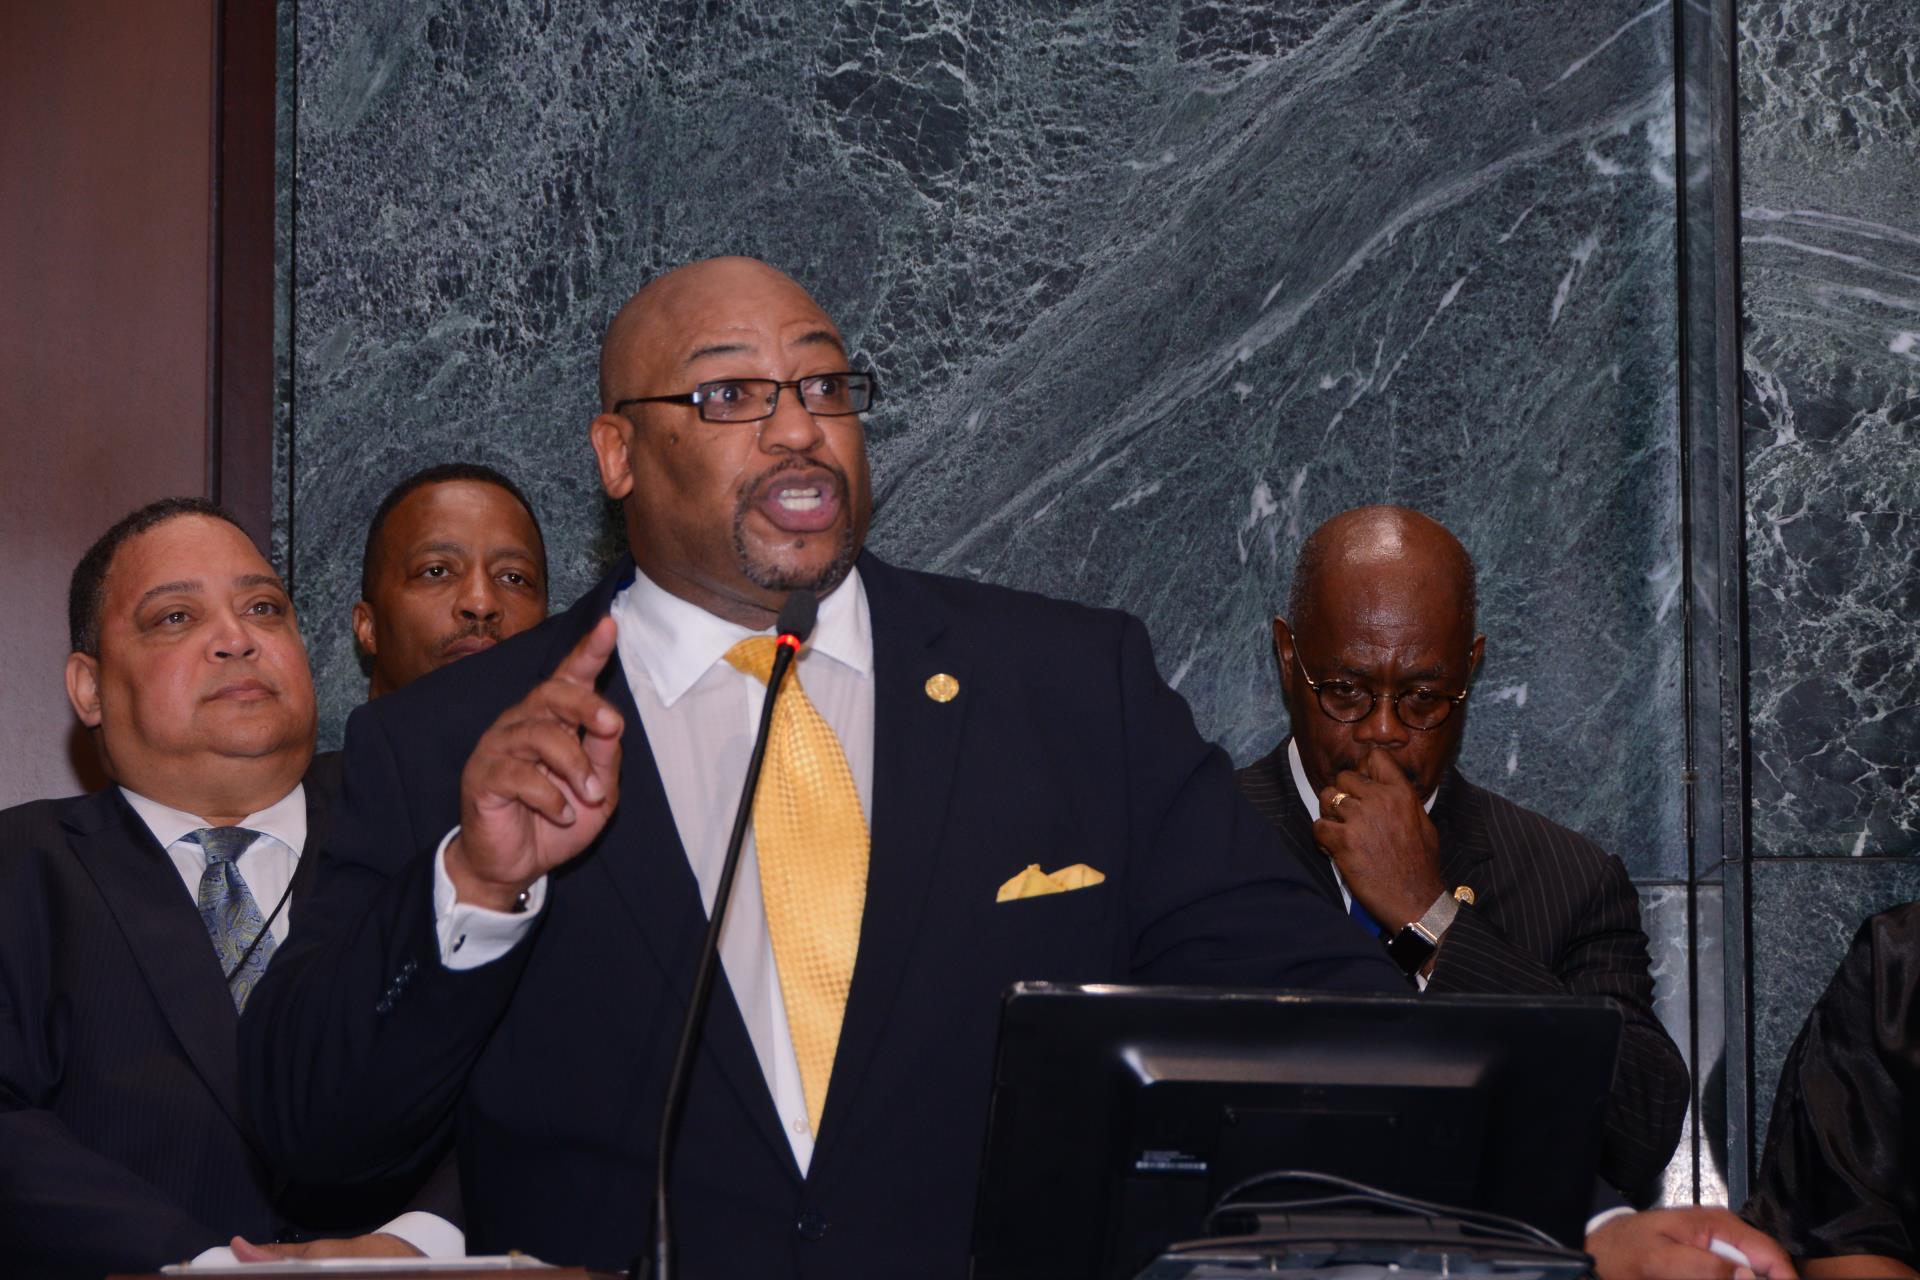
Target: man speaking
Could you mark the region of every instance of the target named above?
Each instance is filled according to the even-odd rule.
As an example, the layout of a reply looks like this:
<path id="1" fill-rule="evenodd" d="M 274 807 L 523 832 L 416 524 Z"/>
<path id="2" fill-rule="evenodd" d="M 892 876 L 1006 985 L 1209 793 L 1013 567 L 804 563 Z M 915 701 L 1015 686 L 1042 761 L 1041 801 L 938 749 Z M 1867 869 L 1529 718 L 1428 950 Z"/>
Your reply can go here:
<path id="1" fill-rule="evenodd" d="M 347 726 L 346 797 L 309 917 L 255 995 L 244 1021 L 247 1105 L 271 1159 L 310 1178 L 391 1177 L 457 1131 L 471 1247 L 619 1268 L 647 1248 L 662 1100 L 764 693 L 770 626 L 791 590 L 819 593 L 819 621 L 781 696 L 801 728 L 766 773 L 721 946 L 722 972 L 694 1067 L 669 1179 L 682 1276 L 962 1275 L 965 1271 L 1001 993 L 1021 978 L 1406 990 L 1377 946 L 1312 887 L 1233 789 L 1230 762 L 1198 736 L 1186 706 L 1156 675 L 1144 629 L 1129 616 L 891 567 L 862 549 L 872 507 L 860 415 L 876 394 L 831 321 L 796 283 L 760 262 L 738 258 L 700 262 L 662 276 L 627 303 L 606 334 L 592 439 L 605 491 L 622 505 L 633 555 L 562 616 L 360 709 Z"/>

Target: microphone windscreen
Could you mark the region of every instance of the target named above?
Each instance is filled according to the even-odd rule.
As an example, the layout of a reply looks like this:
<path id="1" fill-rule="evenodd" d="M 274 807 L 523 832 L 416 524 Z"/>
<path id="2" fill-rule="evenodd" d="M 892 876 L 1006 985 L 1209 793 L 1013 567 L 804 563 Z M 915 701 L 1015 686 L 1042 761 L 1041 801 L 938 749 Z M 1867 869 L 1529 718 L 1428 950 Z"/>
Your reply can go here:
<path id="1" fill-rule="evenodd" d="M 814 592 L 803 587 L 790 593 L 776 621 L 776 635 L 793 635 L 802 644 L 808 638 L 816 622 L 818 606 L 818 598 Z"/>

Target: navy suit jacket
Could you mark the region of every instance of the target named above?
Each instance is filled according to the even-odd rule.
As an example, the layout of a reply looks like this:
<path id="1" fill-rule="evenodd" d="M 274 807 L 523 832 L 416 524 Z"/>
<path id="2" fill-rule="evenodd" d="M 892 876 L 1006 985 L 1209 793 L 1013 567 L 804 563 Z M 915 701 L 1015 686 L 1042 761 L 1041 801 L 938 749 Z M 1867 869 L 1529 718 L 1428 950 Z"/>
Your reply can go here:
<path id="1" fill-rule="evenodd" d="M 115 787 L 91 795 L 30 803 L 0 812 L 0 1267 L 8 1276 L 96 1278 L 109 1271 L 151 1271 L 243 1234 L 257 1242 L 369 1230 L 397 1211 L 406 1188 L 372 1186 L 348 1195 L 278 1180 L 242 1125 L 238 1099 L 237 1015 L 199 913 L 168 856 Z M 310 848 L 324 837 L 327 794 L 311 785 L 307 791 Z M 457 1191 L 450 1181 L 419 1206 L 458 1221 Z M 319 859 L 301 857 L 292 887 L 302 907 Z"/>
<path id="2" fill-rule="evenodd" d="M 1684 1060 L 1654 1013 L 1648 941 L 1640 925 L 1637 894 L 1622 863 L 1585 838 L 1472 783 L 1450 768 L 1441 782 L 1431 816 L 1440 838 L 1441 875 L 1445 885 L 1472 887 L 1476 902 L 1462 907 L 1439 952 L 1427 989 L 1432 992 L 1544 995 L 1605 995 L 1620 1005 L 1625 1021 L 1606 1122 L 1599 1174 L 1638 1204 L 1649 1203 L 1676 1148 L 1689 1099 L 1690 1079 Z M 1331 862 L 1314 844 L 1309 815 L 1297 792 L 1284 743 L 1236 775 L 1242 792 L 1275 828 L 1287 850 L 1333 904 L 1341 901 Z"/>
<path id="3" fill-rule="evenodd" d="M 1399 972 L 1276 848 L 1266 824 L 1234 794 L 1228 758 L 1198 736 L 1185 703 L 1156 675 L 1144 629 L 1133 618 L 979 584 L 892 569 L 868 554 L 860 562 L 874 630 L 875 745 L 869 885 L 849 1003 L 811 1171 L 801 1177 L 724 976 L 715 991 L 670 1177 L 680 1271 L 686 1278 L 965 1274 L 1001 995 L 1015 980 L 1154 981 L 1405 991 Z M 627 717 L 619 807 L 601 838 L 553 876 L 535 932 L 501 960 L 461 973 L 439 963 L 431 899 L 431 852 L 458 818 L 459 775 L 477 738 L 605 613 L 629 562 L 562 616 L 357 710 L 347 728 L 345 792 L 313 907 L 254 995 L 243 1023 L 249 1108 L 264 1144 L 284 1169 L 318 1180 L 394 1174 L 455 1128 L 472 1249 L 522 1248 L 551 1261 L 623 1267 L 647 1246 L 660 1105 L 706 924 L 698 892 L 617 657 L 604 675 L 603 693 Z M 1104 885 L 999 904 L 996 889 L 1033 862 L 1050 870 L 1081 861 L 1106 873 Z M 958 697 L 937 703 L 924 686 L 938 672 L 958 680 Z"/>

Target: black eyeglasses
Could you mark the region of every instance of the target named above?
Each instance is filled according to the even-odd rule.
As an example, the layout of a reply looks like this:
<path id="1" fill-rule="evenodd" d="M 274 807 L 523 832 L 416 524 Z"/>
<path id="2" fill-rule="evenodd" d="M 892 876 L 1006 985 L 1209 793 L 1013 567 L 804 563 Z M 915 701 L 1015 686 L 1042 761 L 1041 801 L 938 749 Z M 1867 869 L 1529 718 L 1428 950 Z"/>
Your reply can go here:
<path id="1" fill-rule="evenodd" d="M 776 411 L 781 390 L 794 387 L 806 411 L 815 416 L 845 416 L 865 412 L 878 397 L 877 382 L 873 374 L 848 370 L 814 375 L 788 382 L 769 379 L 726 379 L 700 383 L 692 393 L 628 398 L 615 403 L 613 410 L 616 414 L 629 405 L 639 403 L 670 403 L 696 406 L 703 421 L 741 424 L 770 418 Z"/>
<path id="2" fill-rule="evenodd" d="M 1468 699 L 1470 689 L 1452 695 L 1421 686 L 1403 692 L 1387 695 L 1400 722 L 1413 731 L 1427 731 L 1435 729 L 1448 719 L 1454 709 Z M 1329 718 L 1342 723 L 1356 723 L 1364 720 L 1373 712 L 1379 696 L 1372 691 L 1344 680 L 1314 681 L 1300 663 L 1302 678 L 1315 693 L 1320 708 Z M 1296 649 L 1295 662 L 1300 662 Z"/>

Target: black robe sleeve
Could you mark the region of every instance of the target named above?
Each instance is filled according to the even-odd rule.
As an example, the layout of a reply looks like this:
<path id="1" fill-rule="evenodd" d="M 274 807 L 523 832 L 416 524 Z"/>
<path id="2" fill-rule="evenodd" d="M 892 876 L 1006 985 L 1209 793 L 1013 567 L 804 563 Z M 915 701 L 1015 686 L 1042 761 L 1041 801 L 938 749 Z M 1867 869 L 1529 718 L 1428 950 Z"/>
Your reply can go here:
<path id="1" fill-rule="evenodd" d="M 1743 1215 L 1799 1258 L 1870 1254 L 1888 1256 L 1920 1269 L 1920 903 L 1912 903 L 1867 920 L 1827 991 L 1811 1012 L 1783 1066 L 1756 1187 Z"/>

